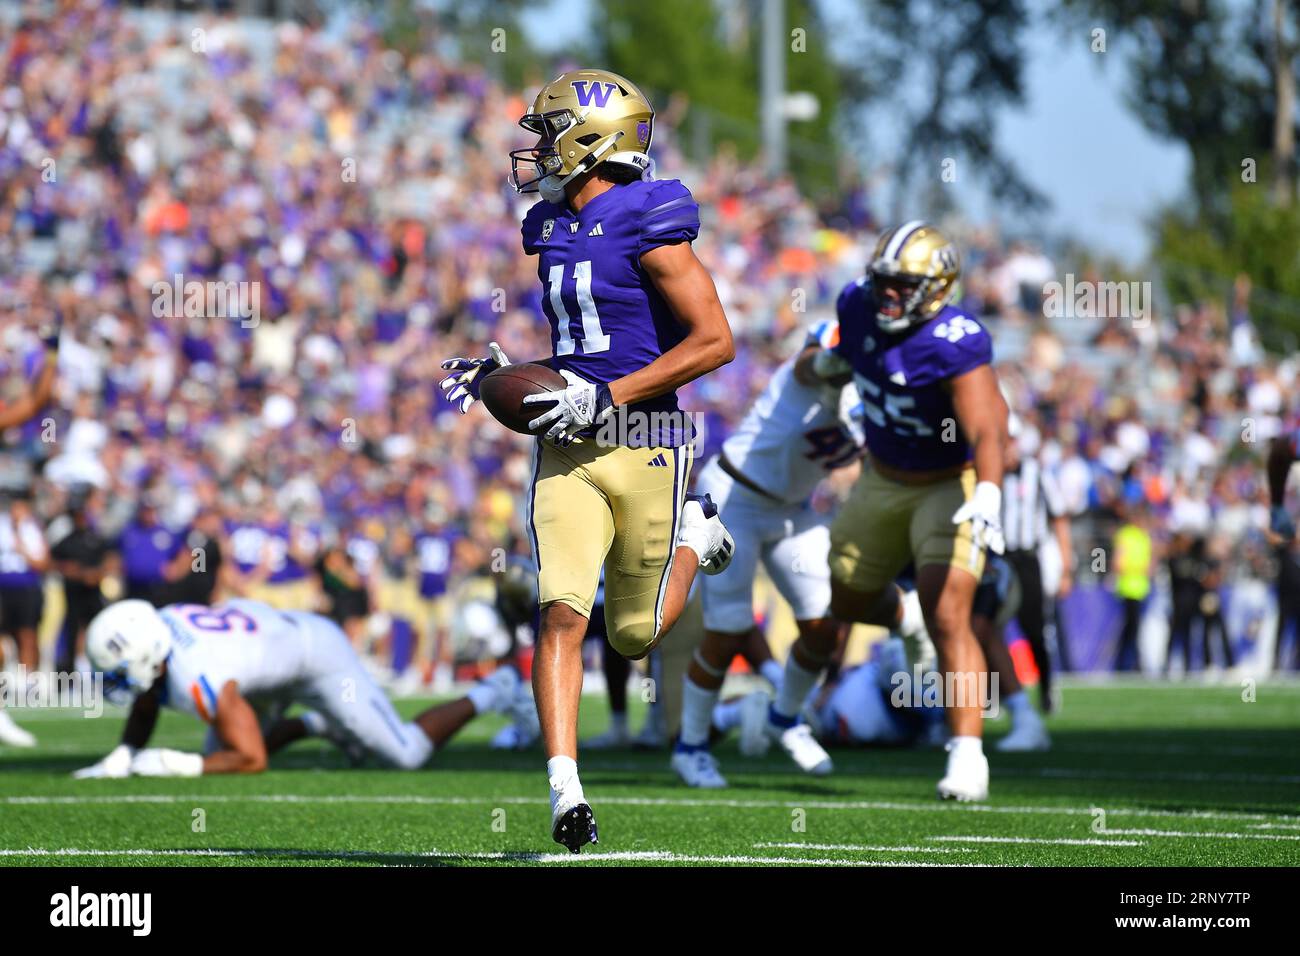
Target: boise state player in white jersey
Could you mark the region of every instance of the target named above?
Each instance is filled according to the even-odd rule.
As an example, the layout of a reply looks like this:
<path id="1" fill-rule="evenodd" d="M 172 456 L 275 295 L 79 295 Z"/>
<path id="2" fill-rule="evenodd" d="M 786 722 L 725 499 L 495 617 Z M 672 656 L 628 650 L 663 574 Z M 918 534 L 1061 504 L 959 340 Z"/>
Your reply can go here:
<path id="1" fill-rule="evenodd" d="M 515 670 L 502 667 L 460 699 L 428 709 L 409 722 L 402 719 L 362 665 L 341 628 L 328 619 L 308 612 L 280 611 L 258 601 L 236 600 L 220 605 L 178 604 L 156 609 L 146 601 L 126 600 L 109 606 L 89 624 L 86 651 L 93 666 L 106 674 L 106 683 L 131 695 L 132 707 L 121 744 L 100 762 L 77 773 L 77 777 L 180 776 L 220 773 L 253 773 L 265 770 L 268 754 L 301 737 L 322 736 L 337 744 L 353 759 L 369 755 L 395 768 L 414 769 L 424 765 L 435 750 L 475 716 L 488 711 L 509 712 L 536 738 L 534 710 Z M 164 705 L 196 717 L 210 726 L 206 755 L 162 748 L 144 749 Z M 312 709 L 288 720 L 282 715 L 292 703 Z"/>
<path id="2" fill-rule="evenodd" d="M 961 273 L 956 249 L 937 227 L 915 220 L 886 232 L 879 240 L 866 276 L 845 288 L 837 304 L 841 340 L 833 350 L 806 360 L 824 368 L 838 365 L 851 369 L 863 400 L 865 437 L 870 460 L 831 528 L 832 616 L 903 630 L 907 619 L 894 578 L 913 561 L 921 609 L 953 699 L 945 701 L 950 730 L 947 770 L 937 789 L 944 799 L 981 800 L 988 796 L 988 765 L 982 746 L 980 685 L 988 669 L 970 623 L 973 598 L 983 570 L 985 548 L 1002 554 L 1001 489 L 1009 415 L 992 366 L 991 336 L 973 316 L 948 304 Z"/>
<path id="3" fill-rule="evenodd" d="M 726 572 L 701 581 L 705 633 L 684 678 L 681 730 L 671 761 L 674 770 L 691 787 L 718 788 L 727 786 L 709 749 L 710 721 L 728 666 L 754 634 L 753 585 L 760 559 L 796 619 L 800 633 L 787 659 L 777 697 L 769 709 L 764 733 L 780 744 L 803 771 L 822 776 L 833 768 L 830 758 L 798 717 L 805 699 L 835 650 L 841 626 L 830 617 L 829 517 L 814 511 L 809 501 L 815 489 L 831 470 L 857 462 L 862 450 L 861 430 L 852 417 L 859 402 L 846 370 L 826 379 L 798 366 L 799 357 L 834 347 L 838 340 L 838 323 L 828 320 L 811 329 L 801 353 L 781 365 L 722 449 L 702 470 L 696 490 L 709 494 L 736 543 L 736 555 Z"/>
<path id="4" fill-rule="evenodd" d="M 522 227 L 524 253 L 536 256 L 554 353 L 547 363 L 569 382 L 566 388 L 524 399 L 538 407 L 530 428 L 538 436 L 527 520 L 537 566 L 541 618 L 532 680 L 548 759 L 553 838 L 574 852 L 597 839 L 597 830 L 577 774 L 577 721 L 582 679 L 581 649 L 603 564 L 607 640 L 625 658 L 645 658 L 679 617 L 698 569 L 715 574 L 730 560 L 732 543 L 710 502 L 687 494 L 693 429 L 678 407 L 674 390 L 730 361 L 735 356 L 731 333 L 714 284 L 690 245 L 700 228 L 698 207 L 685 185 L 673 180 L 653 181 L 649 152 L 655 115 L 648 101 L 628 79 L 604 71 L 579 69 L 546 84 L 519 125 L 538 137 L 536 145 L 512 152 L 514 187 L 543 197 L 527 214 Z M 493 342 L 488 359 L 450 359 L 442 386 L 463 412 L 476 400 L 483 375 L 510 362 Z"/>

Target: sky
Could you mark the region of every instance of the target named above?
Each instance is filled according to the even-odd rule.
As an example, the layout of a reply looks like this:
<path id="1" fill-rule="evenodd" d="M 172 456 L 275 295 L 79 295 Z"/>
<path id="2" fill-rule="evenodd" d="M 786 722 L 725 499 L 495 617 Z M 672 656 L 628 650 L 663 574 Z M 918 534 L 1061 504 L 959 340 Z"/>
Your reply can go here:
<path id="1" fill-rule="evenodd" d="M 1159 207 L 1176 200 L 1184 189 L 1190 164 L 1185 147 L 1150 135 L 1137 121 L 1124 102 L 1127 69 L 1120 49 L 1122 37 L 1108 36 L 1108 54 L 1091 53 L 1088 32 L 1068 37 L 1037 22 L 1027 34 L 1026 103 L 1022 109 L 1006 109 L 998 116 L 996 138 L 1005 154 L 1013 156 L 1022 175 L 1051 199 L 1052 206 L 1042 219 L 1052 234 L 1072 236 L 1095 250 L 1118 258 L 1133 267 L 1144 259 L 1149 249 L 1149 220 Z M 535 6 L 524 18 L 524 26 L 539 49 L 555 51 L 584 35 L 600 0 L 554 0 L 548 5 Z M 962 190 L 960 205 L 976 223 L 996 222 L 1007 232 L 1020 233 L 1016 222 L 997 207 L 980 184 Z M 846 0 L 828 0 L 832 21 L 852 11 Z"/>

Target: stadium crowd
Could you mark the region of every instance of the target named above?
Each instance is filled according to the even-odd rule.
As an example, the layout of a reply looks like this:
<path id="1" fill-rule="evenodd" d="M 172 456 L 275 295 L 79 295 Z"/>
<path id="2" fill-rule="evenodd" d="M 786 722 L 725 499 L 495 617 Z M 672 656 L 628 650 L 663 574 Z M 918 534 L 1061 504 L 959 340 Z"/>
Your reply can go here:
<path id="1" fill-rule="evenodd" d="M 165 601 L 244 593 L 284 606 L 328 606 L 354 636 L 418 675 L 443 677 L 481 631 L 464 609 L 491 591 L 491 572 L 527 549 L 519 507 L 529 475 L 528 440 L 439 403 L 442 358 L 478 354 L 494 338 L 516 362 L 550 352 L 532 262 L 519 249 L 519 223 L 527 203 L 506 186 L 506 155 L 527 137 L 515 124 L 527 104 L 480 68 L 441 54 L 436 43 L 409 59 L 385 47 L 377 29 L 358 20 L 321 29 L 214 18 L 160 20 L 87 0 L 61 4 L 58 25 L 9 10 L 0 24 L 0 361 L 12 393 L 39 361 L 38 326 L 61 320 L 60 377 L 53 407 L 7 435 L 0 457 L 0 577 L 49 597 L 37 612 L 46 639 L 63 626 L 62 608 L 120 592 Z M 1114 570 L 1094 559 L 1122 522 L 1140 522 L 1156 541 L 1148 578 L 1191 541 L 1204 541 L 1192 576 L 1205 593 L 1233 584 L 1259 613 L 1228 617 L 1233 641 L 1261 636 L 1276 607 L 1267 584 L 1294 562 L 1269 541 L 1261 449 L 1292 411 L 1297 362 L 1266 358 L 1251 335 L 1246 281 L 1232 302 L 1185 305 L 1143 321 L 1044 318 L 1041 295 L 1058 267 L 1036 247 L 953 221 L 965 255 L 962 304 L 990 321 L 1009 393 L 1035 452 L 1058 473 L 1076 529 L 1076 582 L 1109 587 Z M 723 148 L 707 165 L 690 163 L 667 126 L 655 130 L 658 172 L 687 182 L 705 215 L 698 253 L 714 276 L 737 338 L 737 360 L 684 392 L 711 453 L 810 321 L 831 314 L 838 288 L 861 272 L 878 229 L 865 190 L 854 187 L 835 208 L 814 206 L 789 178 L 773 181 Z M 187 312 L 156 291 L 174 279 L 248 283 L 258 314 Z"/>

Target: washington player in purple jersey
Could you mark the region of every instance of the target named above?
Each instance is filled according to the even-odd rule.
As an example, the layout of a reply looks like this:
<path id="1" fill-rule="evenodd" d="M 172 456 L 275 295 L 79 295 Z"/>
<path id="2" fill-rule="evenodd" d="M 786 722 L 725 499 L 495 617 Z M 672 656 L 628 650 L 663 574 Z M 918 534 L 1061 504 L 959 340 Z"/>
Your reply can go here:
<path id="1" fill-rule="evenodd" d="M 973 598 L 983 570 L 985 549 L 1002 554 L 1001 490 L 1009 413 L 993 372 L 990 335 L 973 316 L 948 304 L 961 273 L 956 249 L 937 227 L 915 220 L 886 232 L 878 242 L 867 275 L 845 288 L 836 303 L 841 332 L 838 346 L 805 357 L 807 369 L 825 377 L 850 367 L 863 400 L 865 440 L 870 460 L 831 529 L 832 617 L 888 626 L 904 634 L 915 628 L 893 580 L 913 560 L 920 606 L 953 699 L 945 700 L 950 730 L 947 771 L 937 788 L 944 799 L 984 800 L 988 790 L 988 765 L 982 749 L 980 678 L 988 669 L 970 623 Z"/>
<path id="2" fill-rule="evenodd" d="M 522 229 L 524 253 L 536 256 L 554 351 L 548 363 L 566 378 L 567 388 L 530 397 L 539 415 L 529 426 L 538 435 L 527 519 L 537 569 L 541 621 L 532 679 L 548 761 L 553 838 L 575 852 L 598 835 L 577 774 L 577 719 L 582 680 L 581 649 L 603 564 L 607 637 L 613 648 L 628 658 L 644 658 L 676 622 L 698 569 L 715 574 L 727 566 L 733 545 L 709 500 L 687 494 L 693 429 L 678 407 L 674 390 L 730 361 L 735 356 L 731 333 L 714 284 L 690 245 L 700 227 L 697 204 L 678 180 L 653 180 L 649 152 L 655 115 L 647 99 L 628 80 L 606 71 L 580 70 L 564 74 L 544 87 L 519 125 L 538 137 L 536 145 L 512 152 L 514 186 L 543 198 L 527 212 Z M 450 359 L 442 386 L 464 412 L 474 402 L 482 376 L 510 362 L 493 342 L 488 359 Z"/>

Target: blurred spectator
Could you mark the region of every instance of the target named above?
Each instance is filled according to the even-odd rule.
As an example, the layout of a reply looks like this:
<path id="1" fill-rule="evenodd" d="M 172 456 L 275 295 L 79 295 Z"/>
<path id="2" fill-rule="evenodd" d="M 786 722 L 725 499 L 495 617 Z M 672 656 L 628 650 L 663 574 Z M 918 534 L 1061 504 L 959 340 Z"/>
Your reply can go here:
<path id="1" fill-rule="evenodd" d="M 90 669 L 83 659 L 86 629 L 93 618 L 106 604 L 101 587 L 110 567 L 110 543 L 97 529 L 98 500 L 93 488 L 81 487 L 74 490 L 68 501 L 63 534 L 56 539 L 51 550 L 54 566 L 63 580 L 65 619 L 59 642 L 55 670 L 65 673 Z"/>
<path id="2" fill-rule="evenodd" d="M 452 649 L 450 643 L 450 627 L 452 611 L 447 595 L 456 540 L 459 536 L 457 530 L 447 524 L 448 515 L 445 508 L 436 502 L 429 502 L 424 509 L 421 526 L 414 539 L 414 548 L 422 615 L 421 627 L 428 629 L 430 644 L 429 658 L 433 663 L 435 670 L 434 680 L 438 684 L 451 677 Z"/>
<path id="3" fill-rule="evenodd" d="M 1122 601 L 1123 621 L 1115 663 L 1115 671 L 1136 671 L 1139 665 L 1138 638 L 1144 608 L 1151 589 L 1151 576 L 1153 564 L 1152 538 L 1146 526 L 1148 520 L 1146 512 L 1139 506 L 1131 509 L 1129 520 L 1115 533 L 1114 547 L 1115 591 Z"/>
<path id="4" fill-rule="evenodd" d="M 186 574 L 165 588 L 168 603 L 212 604 L 222 581 L 228 579 L 221 541 L 224 536 L 220 515 L 212 508 L 204 508 L 196 517 L 186 537 L 184 551 L 191 557 Z"/>
<path id="5" fill-rule="evenodd" d="M 1170 578 L 1171 606 L 1169 641 L 1164 668 L 1166 675 L 1170 672 L 1175 650 L 1180 651 L 1184 673 L 1194 671 L 1195 664 L 1191 651 L 1191 637 L 1194 630 L 1200 633 L 1202 645 L 1201 667 L 1210 668 L 1213 663 L 1212 644 L 1216 636 L 1220 644 L 1224 667 L 1233 667 L 1234 659 L 1222 606 L 1219 589 L 1223 582 L 1221 562 L 1209 553 L 1206 539 L 1186 532 L 1178 532 L 1170 543 L 1167 560 Z"/>
<path id="6" fill-rule="evenodd" d="M 38 671 L 40 664 L 40 653 L 37 636 L 44 605 L 42 576 L 49 566 L 49 553 L 43 531 L 33 516 L 29 500 L 16 493 L 0 511 L 0 633 L 13 637 L 17 641 L 19 663 L 30 671 Z"/>
<path id="7" fill-rule="evenodd" d="M 184 548 L 184 537 L 163 525 L 159 520 L 157 506 L 149 496 L 142 501 L 134 519 L 123 528 L 117 547 L 121 558 L 126 598 L 142 599 L 160 606 L 168 603 L 167 584 L 189 573 L 190 555 Z"/>
<path id="8" fill-rule="evenodd" d="M 366 579 L 359 571 L 349 550 L 344 546 L 336 544 L 325 548 L 318 559 L 316 570 L 320 577 L 322 590 L 328 602 L 328 615 L 344 629 L 354 647 L 360 652 L 365 651 L 365 624 L 370 611 L 369 591 Z"/>
<path id="9" fill-rule="evenodd" d="M 1300 541 L 1293 541 L 1277 548 L 1278 572 L 1277 579 L 1278 601 L 1278 615 L 1275 639 L 1273 667 L 1275 671 L 1300 670 L 1300 549 Z M 1288 644 L 1290 660 L 1288 664 L 1285 654 Z"/>

